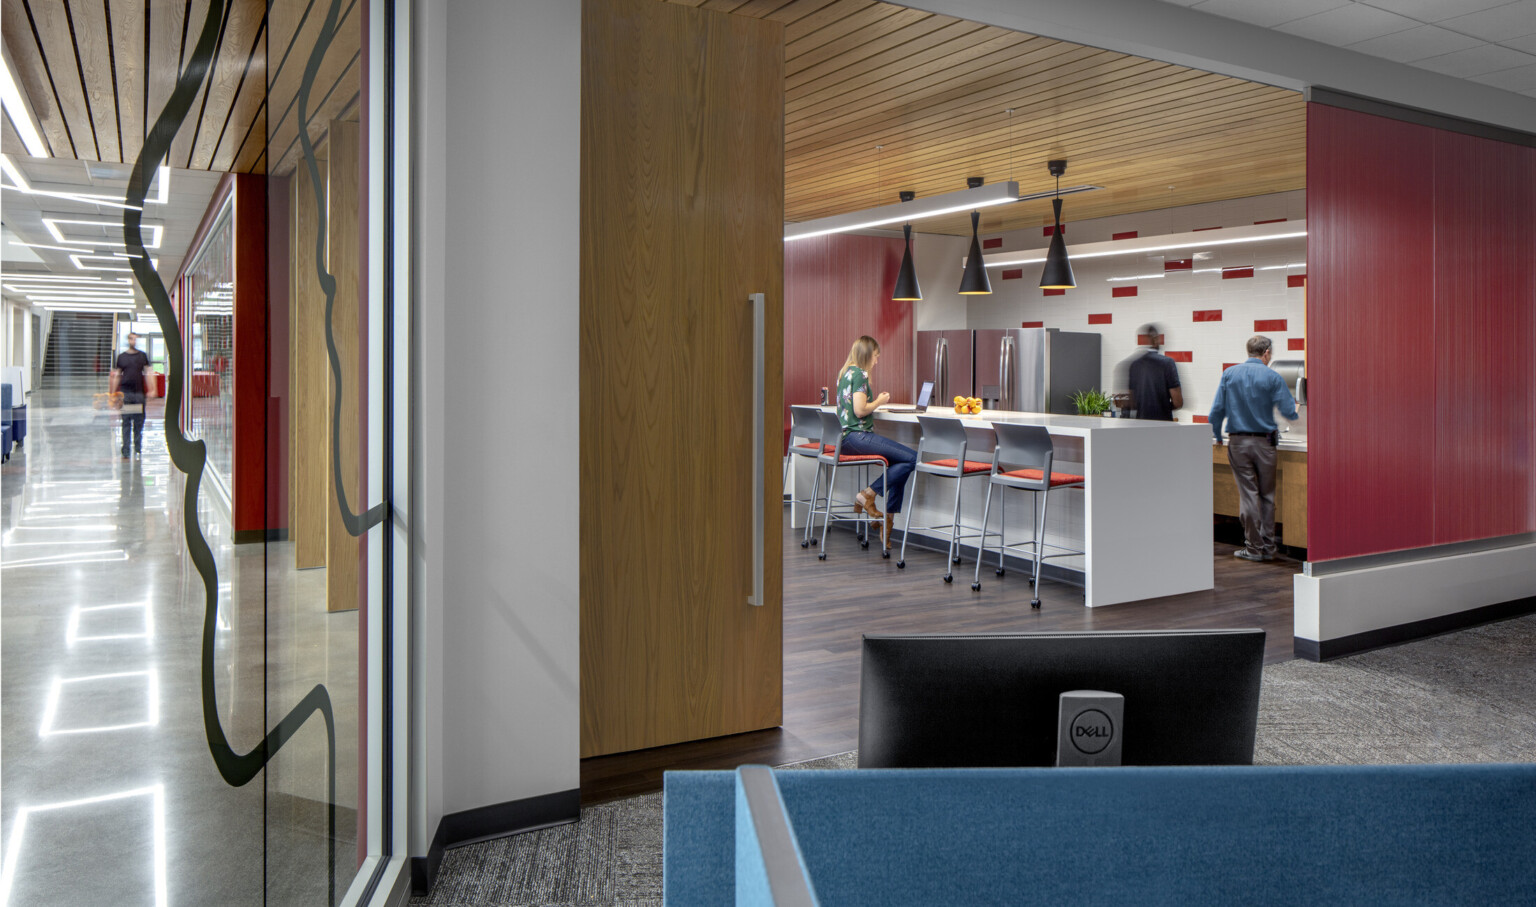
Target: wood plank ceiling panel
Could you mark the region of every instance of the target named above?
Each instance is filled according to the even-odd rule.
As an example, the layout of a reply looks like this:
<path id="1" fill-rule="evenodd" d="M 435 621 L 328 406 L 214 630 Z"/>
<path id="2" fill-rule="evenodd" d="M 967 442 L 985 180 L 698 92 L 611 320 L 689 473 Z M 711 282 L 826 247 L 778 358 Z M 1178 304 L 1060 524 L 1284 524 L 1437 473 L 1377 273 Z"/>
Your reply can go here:
<path id="1" fill-rule="evenodd" d="M 329 0 L 219 0 L 0 0 L 0 31 L 53 158 L 132 163 L 174 89 L 177 74 L 186 68 L 211 1 L 218 2 L 221 12 L 211 73 L 172 144 L 167 163 L 176 168 L 263 173 L 270 158 L 290 170 L 297 157 L 296 99 L 304 68 L 328 8 Z M 318 142 L 332 118 L 349 116 L 360 91 L 360 18 L 358 0 L 345 0 L 335 38 L 311 92 L 310 131 Z M 5 151 L 24 154 L 13 130 L 6 130 L 2 141 Z"/>
<path id="2" fill-rule="evenodd" d="M 1067 218 L 1087 218 L 1302 188 L 1305 184 L 1304 105 L 1297 93 L 1170 64 L 1015 32 L 869 0 L 671 0 L 689 5 L 780 21 L 786 24 L 786 219 L 796 221 L 893 202 L 898 190 L 910 189 L 923 196 L 961 189 L 970 175 L 990 182 L 1014 178 L 1027 193 L 1051 188 L 1044 161 L 1064 157 L 1070 162 L 1064 184 L 1092 183 L 1106 188 L 1066 200 Z M 1050 223 L 1050 203 L 1034 202 L 983 210 L 983 229 L 994 232 Z M 923 221 L 923 231 L 963 234 L 969 231 L 968 214 Z"/>

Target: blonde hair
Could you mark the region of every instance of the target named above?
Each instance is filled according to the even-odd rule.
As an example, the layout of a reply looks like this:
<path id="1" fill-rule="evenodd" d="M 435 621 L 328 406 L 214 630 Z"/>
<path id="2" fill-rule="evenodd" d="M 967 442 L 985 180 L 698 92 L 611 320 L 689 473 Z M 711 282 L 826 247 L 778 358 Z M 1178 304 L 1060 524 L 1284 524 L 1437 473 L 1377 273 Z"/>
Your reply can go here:
<path id="1" fill-rule="evenodd" d="M 874 355 L 880 351 L 880 345 L 874 338 L 865 335 L 858 338 L 853 344 L 846 360 L 839 374 L 839 382 L 849 369 L 856 366 L 862 370 L 867 371 L 872 364 Z"/>

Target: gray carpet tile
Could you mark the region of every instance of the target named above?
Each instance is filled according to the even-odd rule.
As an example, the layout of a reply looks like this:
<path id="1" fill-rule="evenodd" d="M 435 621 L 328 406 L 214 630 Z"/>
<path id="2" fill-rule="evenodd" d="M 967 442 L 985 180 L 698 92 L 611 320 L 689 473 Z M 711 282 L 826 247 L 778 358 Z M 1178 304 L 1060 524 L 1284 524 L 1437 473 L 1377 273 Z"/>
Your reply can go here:
<path id="1" fill-rule="evenodd" d="M 1257 764 L 1372 764 L 1536 761 L 1536 614 L 1321 664 L 1294 660 L 1264 669 L 1255 754 Z M 449 850 L 433 893 L 411 901 L 413 907 L 643 907 L 661 904 L 662 795 L 654 793 L 583 809 L 580 823 Z M 843 753 L 783 767 L 853 769 L 856 753 Z"/>

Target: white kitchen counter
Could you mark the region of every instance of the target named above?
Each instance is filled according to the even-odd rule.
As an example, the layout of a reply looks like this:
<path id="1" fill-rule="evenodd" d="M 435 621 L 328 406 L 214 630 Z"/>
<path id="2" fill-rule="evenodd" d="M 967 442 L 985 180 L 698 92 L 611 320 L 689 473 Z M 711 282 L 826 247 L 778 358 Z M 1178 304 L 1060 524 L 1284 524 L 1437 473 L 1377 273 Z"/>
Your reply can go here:
<path id="1" fill-rule="evenodd" d="M 1211 448 L 1210 425 L 998 411 L 963 416 L 948 407 L 930 409 L 926 416 L 958 419 L 966 424 L 972 445 L 966 457 L 990 462 L 996 422 L 1042 425 L 1050 431 L 1056 446 L 1055 471 L 1084 474 L 1086 489 L 1057 489 L 1050 496 L 1046 542 L 1085 551 L 1083 556 L 1051 559 L 1048 563 L 1081 572 L 1086 606 L 1103 606 L 1213 588 Z M 953 503 L 953 480 L 914 475 L 907 486 L 913 526 L 947 524 Z M 917 414 L 876 412 L 876 430 L 913 448 L 919 445 Z M 1031 535 L 1029 494 L 1008 490 L 1007 542 L 1024 541 Z M 984 478 L 963 479 L 962 521 L 972 527 L 980 524 L 987 484 Z M 982 595 L 999 583 L 1028 583 L 1015 569 L 1002 579 L 994 575 L 995 548 L 981 571 Z M 813 469 L 808 459 L 794 456 L 796 497 L 809 497 Z M 969 550 L 962 565 L 955 565 L 955 582 L 969 585 L 975 564 Z M 857 479 L 844 479 L 840 468 L 838 500 L 851 500 Z M 829 557 L 855 557 L 873 553 L 837 546 Z M 919 533 L 938 545 L 947 544 L 948 531 Z M 796 507 L 793 525 L 804 526 L 805 507 Z M 990 528 L 998 527 L 997 489 Z M 936 581 L 937 577 L 913 574 L 913 581 Z M 905 514 L 898 516 L 897 529 L 905 522 Z"/>

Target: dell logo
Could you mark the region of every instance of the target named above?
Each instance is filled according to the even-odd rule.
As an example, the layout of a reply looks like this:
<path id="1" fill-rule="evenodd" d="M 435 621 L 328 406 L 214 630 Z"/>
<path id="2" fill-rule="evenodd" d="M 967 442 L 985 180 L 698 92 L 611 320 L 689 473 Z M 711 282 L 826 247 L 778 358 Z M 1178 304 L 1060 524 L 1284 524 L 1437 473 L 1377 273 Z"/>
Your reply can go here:
<path id="1" fill-rule="evenodd" d="M 1110 743 L 1114 735 L 1114 726 L 1109 716 L 1103 711 L 1093 708 L 1082 710 L 1072 721 L 1070 737 L 1073 746 L 1080 752 L 1090 755 L 1102 752 Z"/>

